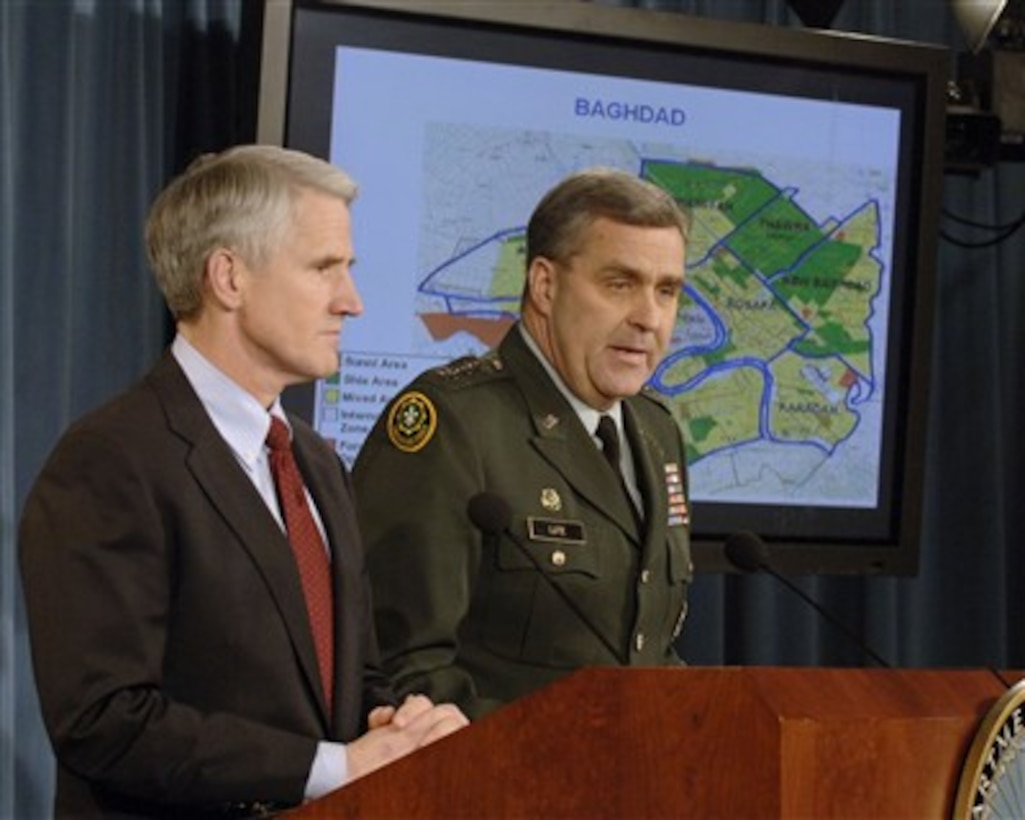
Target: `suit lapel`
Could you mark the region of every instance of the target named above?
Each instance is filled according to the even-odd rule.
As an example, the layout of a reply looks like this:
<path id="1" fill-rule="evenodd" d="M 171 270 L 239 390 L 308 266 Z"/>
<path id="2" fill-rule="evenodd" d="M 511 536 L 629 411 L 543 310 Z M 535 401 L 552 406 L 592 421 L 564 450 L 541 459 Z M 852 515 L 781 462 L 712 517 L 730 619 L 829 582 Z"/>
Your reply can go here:
<path id="1" fill-rule="evenodd" d="M 290 635 L 310 690 L 315 693 L 322 714 L 326 716 L 315 652 L 299 577 L 287 539 L 248 477 L 243 472 L 230 448 L 219 434 L 173 356 L 167 353 L 151 374 L 150 380 L 161 399 L 171 430 L 193 445 L 186 464 L 213 507 L 236 535 L 236 545 L 224 545 L 224 549 L 236 547 L 246 553 L 257 567 Z"/>

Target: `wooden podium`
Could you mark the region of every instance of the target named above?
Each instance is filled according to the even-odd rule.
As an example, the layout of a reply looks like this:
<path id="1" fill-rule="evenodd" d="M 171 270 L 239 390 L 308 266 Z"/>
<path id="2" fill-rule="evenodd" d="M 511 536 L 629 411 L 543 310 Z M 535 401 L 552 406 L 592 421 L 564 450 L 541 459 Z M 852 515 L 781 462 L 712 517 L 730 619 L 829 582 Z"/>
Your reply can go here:
<path id="1" fill-rule="evenodd" d="M 1006 688 L 990 670 L 911 670 L 744 667 L 665 669 L 594 668 L 581 671 L 489 715 L 465 729 L 292 813 L 302 818 L 703 818 L 950 818 L 964 757 L 980 720 Z"/>

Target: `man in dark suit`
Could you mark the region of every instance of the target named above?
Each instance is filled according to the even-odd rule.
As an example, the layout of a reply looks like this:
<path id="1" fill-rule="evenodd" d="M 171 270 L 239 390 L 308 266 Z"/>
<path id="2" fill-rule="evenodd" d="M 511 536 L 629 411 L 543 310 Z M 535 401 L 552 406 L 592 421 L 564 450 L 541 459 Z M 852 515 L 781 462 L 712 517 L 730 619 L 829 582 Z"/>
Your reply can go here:
<path id="1" fill-rule="evenodd" d="M 267 146 L 245 146 L 197 160 L 157 198 L 146 226 L 150 260 L 178 329 L 170 351 L 139 384 L 69 428 L 44 467 L 26 503 L 20 531 L 20 557 L 35 673 L 45 722 L 58 759 L 56 816 L 240 816 L 292 805 L 334 789 L 466 723 L 459 710 L 415 695 L 399 703 L 381 669 L 348 473 L 310 426 L 283 413 L 278 396 L 287 385 L 331 374 L 339 367 L 338 340 L 343 319 L 363 312 L 350 270 L 353 259 L 349 208 L 357 189 L 344 172 L 308 155 Z M 273 460 L 279 454 L 301 475 L 287 493 Z M 270 428 L 283 430 L 281 450 L 272 455 L 265 444 Z M 309 526 L 298 536 L 298 516 Z"/>
<path id="2" fill-rule="evenodd" d="M 686 613 L 686 596 L 692 575 L 685 455 L 681 434 L 668 408 L 645 385 L 669 345 L 684 276 L 685 220 L 668 193 L 629 174 L 598 169 L 574 174 L 549 192 L 534 211 L 527 228 L 527 278 L 521 305 L 522 322 L 512 326 L 498 348 L 482 357 L 464 359 L 421 375 L 389 405 L 359 453 L 354 472 L 384 665 L 399 688 L 453 701 L 473 718 L 586 665 L 656 666 L 681 663 L 673 647 Z M 598 438 L 611 429 L 608 445 Z"/>

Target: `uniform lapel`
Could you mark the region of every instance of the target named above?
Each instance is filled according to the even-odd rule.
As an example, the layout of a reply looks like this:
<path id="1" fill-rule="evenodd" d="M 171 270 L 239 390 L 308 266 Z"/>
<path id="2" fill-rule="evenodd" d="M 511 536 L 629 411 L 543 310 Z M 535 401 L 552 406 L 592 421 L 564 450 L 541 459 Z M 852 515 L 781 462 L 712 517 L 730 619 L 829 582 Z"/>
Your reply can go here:
<path id="1" fill-rule="evenodd" d="M 535 433 L 532 443 L 535 448 L 579 495 L 610 519 L 639 545 L 640 534 L 631 503 L 588 432 L 523 340 L 519 329 L 513 328 L 506 336 L 500 351 L 503 360 L 512 371 L 521 387 L 533 421 Z"/>
<path id="2" fill-rule="evenodd" d="M 248 477 L 243 472 L 226 442 L 221 438 L 177 363 L 169 353 L 153 371 L 151 380 L 164 406 L 170 429 L 193 445 L 186 464 L 212 505 L 236 535 L 237 543 L 218 546 L 242 551 L 255 563 L 266 584 L 268 594 L 278 609 L 290 635 L 311 691 L 316 692 L 321 711 L 326 717 L 315 652 L 299 578 L 287 539 Z"/>
<path id="3" fill-rule="evenodd" d="M 665 470 L 665 457 L 660 445 L 641 431 L 632 400 L 623 401 L 623 413 L 625 433 L 632 451 L 638 485 L 645 503 L 644 518 L 644 543 L 646 551 L 653 544 L 661 544 L 664 540 L 668 516 Z"/>

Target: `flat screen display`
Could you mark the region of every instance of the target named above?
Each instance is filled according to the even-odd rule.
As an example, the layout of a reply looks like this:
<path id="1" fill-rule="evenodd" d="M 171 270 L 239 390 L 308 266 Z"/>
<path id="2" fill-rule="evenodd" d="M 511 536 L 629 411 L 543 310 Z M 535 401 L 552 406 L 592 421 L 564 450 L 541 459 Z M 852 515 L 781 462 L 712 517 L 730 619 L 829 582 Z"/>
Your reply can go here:
<path id="1" fill-rule="evenodd" d="M 913 573 L 916 563 L 935 215 L 929 192 L 940 174 L 943 51 L 932 47 L 700 20 L 677 15 L 576 4 L 429 4 L 297 2 L 287 15 L 283 55 L 275 87 L 285 87 L 281 142 L 325 157 L 353 174 L 362 189 L 352 215 L 364 316 L 345 323 L 341 372 L 288 397 L 350 464 L 387 401 L 419 371 L 494 347 L 516 318 L 523 283 L 525 227 L 532 209 L 545 191 L 570 172 L 595 165 L 624 169 L 666 188 L 691 215 L 686 281 L 669 353 L 650 382 L 671 408 L 687 442 L 696 555 L 701 570 L 725 569 L 721 541 L 734 531 L 753 530 L 768 541 L 774 567 L 794 572 Z"/>

